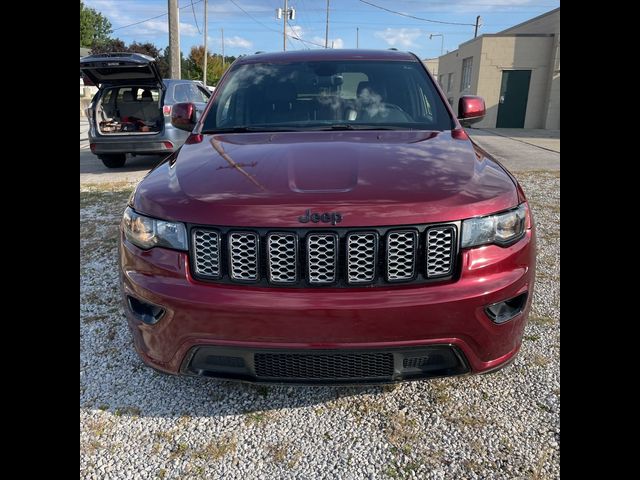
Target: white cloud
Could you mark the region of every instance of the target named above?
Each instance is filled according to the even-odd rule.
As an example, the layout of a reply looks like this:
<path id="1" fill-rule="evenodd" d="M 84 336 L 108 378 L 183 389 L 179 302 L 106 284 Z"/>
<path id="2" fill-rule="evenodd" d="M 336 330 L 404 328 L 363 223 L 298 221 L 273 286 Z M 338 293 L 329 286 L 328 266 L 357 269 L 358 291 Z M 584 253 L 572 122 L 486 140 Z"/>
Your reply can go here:
<path id="1" fill-rule="evenodd" d="M 375 36 L 384 40 L 389 46 L 399 46 L 407 48 L 412 47 L 416 47 L 417 45 L 415 41 L 424 34 L 420 29 L 414 28 L 388 28 L 384 30 L 375 32 Z"/>
<path id="2" fill-rule="evenodd" d="M 304 34 L 305 33 L 303 28 L 299 25 L 289 26 L 288 31 L 292 36 L 300 38 L 303 38 Z"/>
<path id="3" fill-rule="evenodd" d="M 246 39 L 239 36 L 232 36 L 224 40 L 226 46 L 234 47 L 243 48 L 247 49 L 252 48 L 253 44 L 252 42 Z"/>
<path id="4" fill-rule="evenodd" d="M 330 49 L 333 43 L 333 49 L 339 49 L 344 48 L 344 40 L 341 38 L 329 38 L 328 41 L 328 46 Z M 316 36 L 311 40 L 316 44 L 324 46 L 325 42 L 325 37 Z"/>

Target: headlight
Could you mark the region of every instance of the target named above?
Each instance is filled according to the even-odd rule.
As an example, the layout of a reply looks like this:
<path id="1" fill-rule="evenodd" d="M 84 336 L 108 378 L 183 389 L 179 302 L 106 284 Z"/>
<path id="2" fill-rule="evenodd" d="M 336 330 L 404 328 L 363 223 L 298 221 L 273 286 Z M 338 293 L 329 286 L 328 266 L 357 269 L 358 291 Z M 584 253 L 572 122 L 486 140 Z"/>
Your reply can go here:
<path id="1" fill-rule="evenodd" d="M 143 249 L 147 249 L 157 246 L 161 246 L 179 250 L 187 251 L 187 236 L 184 224 L 176 222 L 170 222 L 159 220 L 141 215 L 137 213 L 128 206 L 124 212 L 123 223 L 123 227 L 126 238 L 132 243 Z"/>
<path id="2" fill-rule="evenodd" d="M 499 214 L 483 217 L 474 218 L 463 221 L 462 226 L 461 247 L 465 248 L 488 244 L 496 244 L 504 246 L 511 244 L 520 238 L 524 233 L 526 226 L 526 205 L 524 202 L 515 209 Z"/>

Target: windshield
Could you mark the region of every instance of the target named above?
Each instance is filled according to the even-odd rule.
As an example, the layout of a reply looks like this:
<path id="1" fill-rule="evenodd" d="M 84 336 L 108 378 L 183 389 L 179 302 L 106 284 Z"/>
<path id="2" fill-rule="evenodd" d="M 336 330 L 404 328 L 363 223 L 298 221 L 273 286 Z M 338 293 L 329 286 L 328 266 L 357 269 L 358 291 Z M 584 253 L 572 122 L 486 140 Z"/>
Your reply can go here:
<path id="1" fill-rule="evenodd" d="M 453 121 L 423 67 L 418 62 L 380 61 L 329 61 L 278 63 L 241 64 L 231 69 L 204 122 L 203 132 L 228 131 L 260 131 L 334 129 L 393 129 L 448 130 L 453 128 Z"/>

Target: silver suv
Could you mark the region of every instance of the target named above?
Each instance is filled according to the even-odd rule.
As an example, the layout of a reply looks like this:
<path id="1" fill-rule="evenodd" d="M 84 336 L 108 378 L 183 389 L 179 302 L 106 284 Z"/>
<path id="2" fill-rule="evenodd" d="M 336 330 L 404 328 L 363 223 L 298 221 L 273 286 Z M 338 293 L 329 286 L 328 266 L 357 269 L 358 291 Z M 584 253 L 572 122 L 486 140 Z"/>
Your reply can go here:
<path id="1" fill-rule="evenodd" d="M 122 167 L 126 161 L 126 154 L 156 154 L 165 156 L 173 152 L 183 144 L 189 133 L 171 126 L 171 111 L 174 103 L 189 102 L 196 106 L 195 115 L 197 120 L 212 93 L 194 81 L 187 80 L 161 79 L 154 58 L 136 53 L 110 53 L 86 56 L 80 59 L 80 69 L 84 76 L 100 88 L 86 111 L 90 126 L 89 137 L 91 152 L 97 155 L 108 169 Z"/>

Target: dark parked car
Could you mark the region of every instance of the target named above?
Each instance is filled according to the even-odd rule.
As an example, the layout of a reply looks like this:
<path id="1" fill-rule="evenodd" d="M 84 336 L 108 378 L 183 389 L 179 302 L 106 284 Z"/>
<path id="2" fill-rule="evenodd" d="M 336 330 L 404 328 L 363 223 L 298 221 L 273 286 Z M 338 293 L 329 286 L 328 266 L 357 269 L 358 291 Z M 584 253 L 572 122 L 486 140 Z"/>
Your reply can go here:
<path id="1" fill-rule="evenodd" d="M 199 114 L 203 111 L 210 96 L 210 92 L 194 81 L 161 79 L 154 59 L 146 55 L 131 53 L 93 54 L 80 59 L 80 69 L 99 89 L 86 111 L 90 123 L 89 138 L 91 151 L 101 159 L 105 166 L 112 168 L 122 167 L 125 163 L 127 153 L 168 155 L 180 147 L 189 134 L 173 127 L 170 120 L 172 106 L 179 102 L 191 102 Z"/>
<path id="2" fill-rule="evenodd" d="M 395 51 L 357 50 L 319 50 L 253 55 L 238 59 L 224 76 L 201 118 L 196 121 L 195 107 L 191 102 L 173 105 L 172 124 L 191 133 L 184 146 L 149 173 L 138 185 L 125 212 L 121 227 L 120 268 L 124 304 L 137 351 L 145 363 L 160 371 L 259 382 L 294 383 L 383 383 L 440 376 L 491 372 L 508 364 L 518 354 L 533 295 L 535 271 L 535 237 L 533 220 L 522 188 L 507 170 L 471 141 L 462 126 L 480 120 L 486 112 L 481 97 L 461 97 L 457 118 L 439 87 L 416 55 Z"/>

